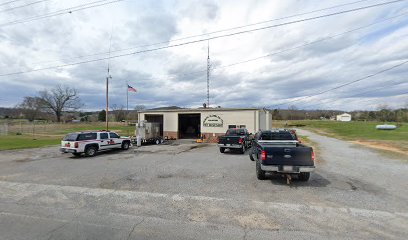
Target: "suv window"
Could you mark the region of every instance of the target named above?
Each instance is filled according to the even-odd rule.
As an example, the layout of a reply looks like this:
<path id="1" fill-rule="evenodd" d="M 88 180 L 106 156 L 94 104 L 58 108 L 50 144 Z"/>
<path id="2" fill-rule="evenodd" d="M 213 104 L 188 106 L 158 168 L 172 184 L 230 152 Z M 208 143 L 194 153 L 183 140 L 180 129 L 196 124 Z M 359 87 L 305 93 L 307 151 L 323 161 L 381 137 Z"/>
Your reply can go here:
<path id="1" fill-rule="evenodd" d="M 83 134 L 79 134 L 77 140 L 77 141 L 88 140 L 93 140 L 97 138 L 97 133 L 87 133 Z"/>
<path id="2" fill-rule="evenodd" d="M 113 138 L 119 138 L 119 136 L 115 133 L 110 133 L 110 137 Z"/>
<path id="3" fill-rule="evenodd" d="M 63 141 L 76 141 L 78 136 L 78 134 L 70 134 L 66 135 L 63 139 Z"/>
<path id="4" fill-rule="evenodd" d="M 100 139 L 108 139 L 109 138 L 108 133 L 100 133 Z"/>

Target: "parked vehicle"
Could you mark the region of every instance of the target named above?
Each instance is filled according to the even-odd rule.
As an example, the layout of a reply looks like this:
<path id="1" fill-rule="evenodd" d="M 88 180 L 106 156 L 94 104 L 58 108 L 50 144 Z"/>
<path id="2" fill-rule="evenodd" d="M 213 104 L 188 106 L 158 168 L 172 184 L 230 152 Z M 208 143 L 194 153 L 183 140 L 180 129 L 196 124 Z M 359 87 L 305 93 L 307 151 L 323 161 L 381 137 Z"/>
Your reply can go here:
<path id="1" fill-rule="evenodd" d="M 136 137 L 140 137 L 141 141 L 141 143 L 149 143 L 160 144 L 164 142 L 164 141 L 160 133 L 160 123 L 152 122 L 141 121 L 136 125 L 136 129 L 135 133 Z M 134 143 L 138 142 L 135 138 Z"/>
<path id="2" fill-rule="evenodd" d="M 315 170 L 314 159 L 314 153 L 312 148 L 299 143 L 295 134 L 289 130 L 283 129 L 274 129 L 276 130 L 260 131 L 256 134 L 252 143 L 252 147 L 250 151 L 249 156 L 252 161 L 256 161 L 256 175 L 259 180 L 264 180 L 265 178 L 266 172 L 270 172 L 294 175 L 297 175 L 300 180 L 304 181 L 308 181 L 310 177 L 310 173 Z"/>
<path id="3" fill-rule="evenodd" d="M 250 147 L 251 143 L 250 135 L 247 130 L 248 129 L 240 128 L 232 128 L 227 130 L 226 134 L 224 136 L 220 136 L 218 142 L 219 149 L 221 153 L 224 153 L 226 149 L 233 150 L 231 149 L 235 149 L 238 150 L 241 154 L 245 153 L 246 149 Z"/>
<path id="4" fill-rule="evenodd" d="M 91 157 L 96 155 L 97 152 L 100 151 L 120 148 L 124 150 L 128 150 L 131 145 L 131 140 L 127 137 L 121 137 L 114 132 L 104 131 L 97 131 L 93 132 L 85 132 L 71 133 L 65 136 L 61 142 L 61 146 L 60 151 L 64 153 L 71 153 L 75 156 L 79 156 L 83 153 L 87 156 Z"/>

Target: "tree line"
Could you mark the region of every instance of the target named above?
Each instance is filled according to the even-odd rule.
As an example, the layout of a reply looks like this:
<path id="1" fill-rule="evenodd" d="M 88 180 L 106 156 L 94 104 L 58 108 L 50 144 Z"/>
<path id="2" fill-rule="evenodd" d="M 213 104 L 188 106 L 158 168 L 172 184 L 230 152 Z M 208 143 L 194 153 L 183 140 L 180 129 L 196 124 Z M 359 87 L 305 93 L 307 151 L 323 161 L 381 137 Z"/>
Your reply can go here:
<path id="1" fill-rule="evenodd" d="M 78 95 L 78 91 L 74 88 L 62 85 L 58 85 L 53 88 L 41 91 L 32 96 L 25 96 L 22 102 L 16 105 L 14 109 L 7 109 L 7 114 L 3 114 L 5 118 L 23 118 L 30 121 L 39 120 L 48 120 L 60 122 L 64 120 L 67 121 L 75 120 L 86 121 L 106 121 L 106 111 L 104 110 L 97 112 L 81 112 L 79 111 L 84 105 Z M 125 107 L 122 105 L 113 104 L 110 108 L 109 121 L 137 120 L 137 114 L 133 111 L 126 111 Z M 145 109 L 145 105 L 136 105 L 135 110 L 141 110 Z"/>

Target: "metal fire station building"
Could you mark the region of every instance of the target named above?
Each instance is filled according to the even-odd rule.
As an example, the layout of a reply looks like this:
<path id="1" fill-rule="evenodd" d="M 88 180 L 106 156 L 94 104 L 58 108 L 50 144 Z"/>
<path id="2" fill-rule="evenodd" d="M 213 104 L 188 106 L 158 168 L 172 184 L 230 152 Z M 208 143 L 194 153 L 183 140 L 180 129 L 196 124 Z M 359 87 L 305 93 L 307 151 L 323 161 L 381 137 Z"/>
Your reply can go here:
<path id="1" fill-rule="evenodd" d="M 178 109 L 168 109 L 146 110 L 138 112 L 139 120 L 145 120 L 148 122 L 156 122 L 160 123 L 160 132 L 163 137 L 171 139 L 196 138 L 204 137 L 205 138 L 210 138 L 225 134 L 226 130 L 230 128 L 246 128 L 250 133 L 254 133 L 260 130 L 268 130 L 272 128 L 272 115 L 270 110 L 254 108 L 205 108 L 187 109 L 182 108 Z"/>

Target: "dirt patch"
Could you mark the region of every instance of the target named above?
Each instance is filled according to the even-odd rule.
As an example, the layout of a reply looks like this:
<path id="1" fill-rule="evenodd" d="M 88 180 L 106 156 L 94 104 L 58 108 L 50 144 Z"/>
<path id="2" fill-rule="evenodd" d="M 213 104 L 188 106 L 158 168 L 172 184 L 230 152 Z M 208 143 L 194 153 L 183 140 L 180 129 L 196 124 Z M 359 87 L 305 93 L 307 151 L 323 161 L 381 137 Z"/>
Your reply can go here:
<path id="1" fill-rule="evenodd" d="M 382 150 L 388 151 L 404 155 L 404 156 L 408 156 L 408 152 L 400 149 L 390 144 L 381 142 L 373 141 L 366 141 L 359 140 L 355 141 L 350 141 L 351 143 L 365 146 L 366 147 Z"/>
<path id="2" fill-rule="evenodd" d="M 270 230 L 279 230 L 280 226 L 280 225 L 267 218 L 265 215 L 258 213 L 252 213 L 254 214 L 246 215 L 239 215 L 234 217 L 239 223 L 242 227 L 247 228 L 260 228 Z"/>

